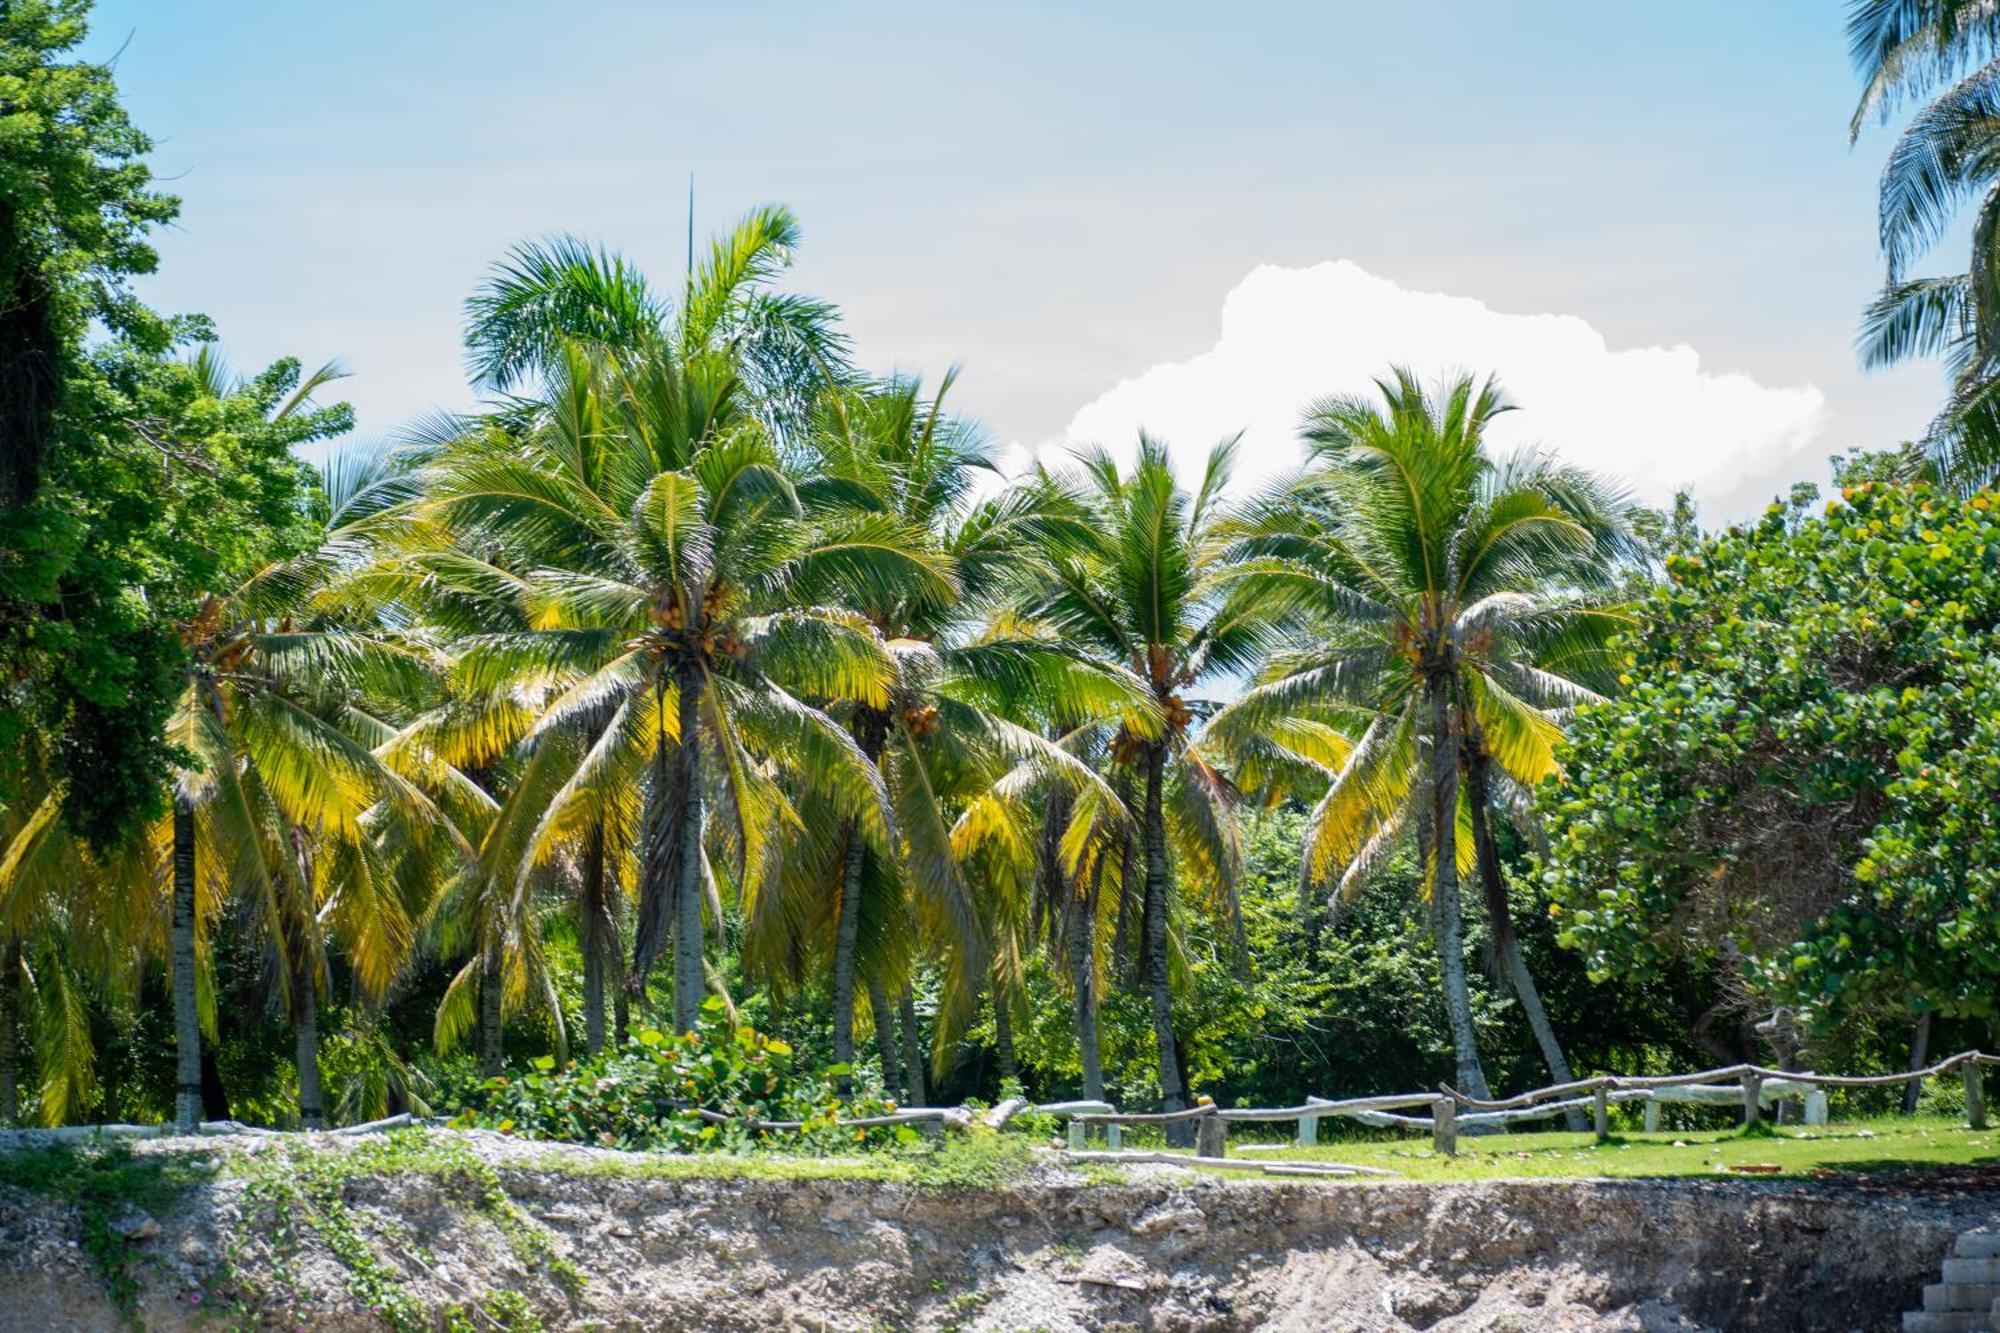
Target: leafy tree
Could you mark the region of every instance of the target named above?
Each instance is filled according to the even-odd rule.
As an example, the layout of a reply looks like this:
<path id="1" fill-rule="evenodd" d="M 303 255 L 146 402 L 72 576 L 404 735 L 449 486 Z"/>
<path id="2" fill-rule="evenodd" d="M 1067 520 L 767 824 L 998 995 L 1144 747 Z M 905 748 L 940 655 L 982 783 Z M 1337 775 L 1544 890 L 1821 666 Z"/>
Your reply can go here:
<path id="1" fill-rule="evenodd" d="M 2000 533 L 1988 495 L 1958 501 L 1929 487 L 1852 487 L 1820 517 L 1791 522 L 1784 506 L 1668 561 L 1668 581 L 1642 609 L 1625 648 L 1624 693 L 1580 709 L 1563 756 L 1566 780 L 1543 796 L 1543 811 L 1558 827 L 1543 873 L 1567 944 L 1582 950 L 1594 975 L 1651 976 L 1677 958 L 1717 959 L 1737 969 L 1758 1002 L 1791 1004 L 1823 1025 L 1879 1005 L 1895 1010 L 1991 1016 L 2000 961 L 1999 847 L 1981 814 L 1993 804 L 2000 590 L 1991 567 Z"/>
<path id="2" fill-rule="evenodd" d="M 176 198 L 149 188 L 148 141 L 126 118 L 107 67 L 65 58 L 85 37 L 84 0 L 19 0 L 0 8 L 0 680 L 0 755 L 20 756 L 28 732 L 48 735 L 47 765 L 71 825 L 104 850 L 161 811 L 171 755 L 163 735 L 182 655 L 172 630 L 245 538 L 254 539 L 255 496 L 283 493 L 289 460 L 210 454 L 214 438 L 183 415 L 195 394 L 184 371 L 161 357 L 172 344 L 208 336 L 203 320 L 163 320 L 134 298 L 127 281 L 156 267 L 147 235 L 179 210 Z M 15 798 L 29 774 L 0 762 L 0 802 Z"/>
<path id="3" fill-rule="evenodd" d="M 1414 834 L 1429 870 L 1427 887 L 1457 1051 L 1458 1087 L 1486 1096 L 1465 971 L 1459 875 L 1475 870 L 1481 882 L 1496 952 L 1557 1080 L 1568 1081 L 1568 1066 L 1515 940 L 1491 818 L 1555 770 L 1554 747 L 1563 713 L 1590 693 L 1612 624 L 1599 596 L 1631 545 L 1624 500 L 1600 480 L 1532 453 L 1496 459 L 1485 449 L 1485 428 L 1510 406 L 1495 383 L 1456 376 L 1429 393 L 1405 369 L 1379 384 L 1381 401 L 1344 396 L 1314 403 L 1303 420 L 1314 466 L 1246 526 L 1245 590 L 1308 612 L 1302 646 L 1273 656 L 1258 686 L 1218 719 L 1214 729 L 1225 745 L 1276 775 L 1301 766 L 1326 776 L 1307 834 L 1306 881 L 1319 885 L 1338 875 L 1350 894 L 1404 837 Z"/>

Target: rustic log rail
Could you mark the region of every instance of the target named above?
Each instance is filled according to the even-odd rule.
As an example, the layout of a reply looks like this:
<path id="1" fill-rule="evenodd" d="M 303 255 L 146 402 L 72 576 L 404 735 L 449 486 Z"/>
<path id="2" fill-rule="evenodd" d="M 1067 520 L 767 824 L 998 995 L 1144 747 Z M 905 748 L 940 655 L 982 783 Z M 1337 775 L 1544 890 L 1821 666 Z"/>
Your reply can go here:
<path id="1" fill-rule="evenodd" d="M 1808 1123 L 1826 1123 L 1826 1088 L 1893 1087 L 1959 1070 L 1963 1080 L 1967 1123 L 1976 1130 L 1988 1127 L 1980 1069 L 2000 1063 L 2000 1056 L 1969 1049 L 1920 1069 L 1880 1075 L 1828 1075 L 1743 1063 L 1694 1073 L 1650 1076 L 1604 1075 L 1552 1085 L 1504 1098 L 1474 1098 L 1444 1083 L 1436 1091 L 1337 1099 L 1309 1098 L 1295 1106 L 1222 1108 L 1208 1101 L 1174 1112 L 1125 1112 L 1099 1099 L 1034 1104 L 1016 1095 L 982 1111 L 967 1107 L 914 1107 L 880 1115 L 830 1119 L 832 1129 L 855 1129 L 924 1124 L 965 1131 L 977 1124 L 997 1132 L 1028 1111 L 1068 1121 L 1068 1161 L 1163 1161 L 1203 1167 L 1227 1163 L 1227 1129 L 1231 1123 L 1297 1122 L 1299 1144 L 1316 1144 L 1320 1118 L 1347 1117 L 1368 1125 L 1430 1131 L 1437 1151 L 1455 1154 L 1458 1131 L 1548 1118 L 1591 1105 L 1598 1137 L 1607 1136 L 1609 1106 L 1616 1101 L 1644 1100 L 1649 1131 L 1656 1129 L 1659 1103 L 1669 1101 L 1741 1106 L 1746 1124 L 1759 1118 L 1763 1105 L 1805 1095 Z M 160 1137 L 174 1134 L 172 1125 L 113 1124 L 0 1130 L 0 1150 L 106 1139 Z M 1197 1124 L 1198 1155 L 1121 1151 L 1122 1128 L 1191 1122 Z M 685 1104 L 677 1108 L 715 1124 L 737 1124 L 761 1133 L 796 1133 L 815 1122 L 747 1117 Z M 1230 1168 L 1284 1174 L 1378 1174 L 1373 1170 L 1325 1162 L 1229 1163 Z M 201 1123 L 195 1132 L 207 1136 L 274 1136 L 301 1133 L 221 1121 Z M 312 1133 L 354 1137 L 420 1123 L 405 1115 Z M 1109 1152 L 1085 1152 L 1089 1130 L 1103 1127 Z M 1429 1117 L 1402 1113 L 1426 1107 Z"/>

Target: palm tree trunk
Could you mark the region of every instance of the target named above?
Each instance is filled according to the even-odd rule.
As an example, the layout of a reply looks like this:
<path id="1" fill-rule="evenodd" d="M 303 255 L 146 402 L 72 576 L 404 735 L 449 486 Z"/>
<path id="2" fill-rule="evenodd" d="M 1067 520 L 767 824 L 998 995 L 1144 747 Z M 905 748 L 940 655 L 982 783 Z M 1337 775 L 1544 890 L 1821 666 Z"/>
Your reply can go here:
<path id="1" fill-rule="evenodd" d="M 1018 1085 L 1019 1071 L 1013 1035 L 1010 1004 L 1002 986 L 996 985 L 992 992 L 995 1027 L 995 1044 L 999 1078 L 1003 1085 Z"/>
<path id="2" fill-rule="evenodd" d="M 1481 879 L 1490 936 L 1507 978 L 1546 1062 L 1554 1085 L 1573 1082 L 1572 1071 L 1542 1003 L 1513 926 L 1504 875 L 1490 823 L 1490 759 L 1479 744 L 1468 745 L 1468 797 L 1477 864 Z M 1582 1108 L 1573 1106 L 1565 1114 L 1566 1127 L 1575 1133 L 1586 1129 Z"/>
<path id="3" fill-rule="evenodd" d="M 202 1058 L 196 983 L 196 820 L 192 801 L 177 793 L 174 799 L 172 833 L 171 980 L 176 1038 L 175 1128 L 192 1133 L 200 1118 L 202 1103 Z"/>
<path id="4" fill-rule="evenodd" d="M 1908 1068 L 1913 1071 L 1924 1068 L 1927 1063 L 1932 1014 L 1927 1011 L 1919 1016 L 1914 1029 Z M 1901 1113 L 1906 1116 L 1915 1115 L 1921 1093 L 1922 1080 L 1913 1078 L 1906 1083 L 1901 1100 Z"/>
<path id="5" fill-rule="evenodd" d="M 690 1032 L 696 1029 L 705 992 L 703 916 L 701 760 L 699 738 L 700 706 L 704 681 L 700 662 L 690 657 L 679 672 L 679 757 L 681 806 L 677 839 L 679 847 L 674 940 L 674 1012 L 677 1032 Z"/>
<path id="6" fill-rule="evenodd" d="M 326 1127 L 318 1050 L 317 1006 L 316 987 L 310 977 L 300 976 L 294 1007 L 300 1122 L 303 1129 L 318 1130 Z"/>
<path id="7" fill-rule="evenodd" d="M 922 1036 L 914 1006 L 912 988 L 907 986 L 901 992 L 898 1002 L 902 1039 L 905 1086 L 905 1104 L 909 1106 L 924 1106 L 927 1100 L 926 1069 Z"/>
<path id="8" fill-rule="evenodd" d="M 19 1052 L 18 1035 L 22 949 L 18 939 L 10 936 L 0 946 L 0 1126 L 12 1127 L 19 1124 L 18 1070 Z"/>
<path id="9" fill-rule="evenodd" d="M 1131 956 L 1135 896 L 1133 892 L 1133 878 L 1130 873 L 1135 850 L 1133 833 L 1128 820 L 1121 834 L 1118 858 L 1119 872 L 1119 896 L 1112 943 L 1111 962 L 1114 969 L 1124 975 Z M 1115 792 L 1124 808 L 1129 810 L 1132 804 L 1129 780 L 1121 772 Z"/>
<path id="10" fill-rule="evenodd" d="M 1437 937 L 1447 1012 L 1455 1047 L 1457 1089 L 1477 1098 L 1488 1098 L 1489 1091 L 1477 1051 L 1464 953 L 1463 919 L 1456 865 L 1456 821 L 1459 776 L 1448 677 L 1435 674 L 1427 686 L 1432 706 L 1433 802 L 1432 806 L 1434 898 Z"/>
<path id="11" fill-rule="evenodd" d="M 1095 984 L 1095 937 L 1097 895 L 1102 873 L 1102 857 L 1093 857 L 1087 893 L 1062 867 L 1060 844 L 1072 803 L 1064 793 L 1052 794 L 1044 824 L 1041 856 L 1042 897 L 1050 903 L 1053 926 L 1061 931 L 1072 989 L 1073 1025 L 1077 1036 L 1085 1099 L 1101 1099 L 1103 1082 L 1097 1019 L 1097 1000 Z"/>
<path id="12" fill-rule="evenodd" d="M 852 1066 L 854 1062 L 854 1021 L 857 943 L 859 935 L 862 878 L 865 867 L 865 845 L 858 819 L 849 821 L 844 856 L 834 962 L 833 993 L 833 1060 L 836 1066 L 846 1066 L 849 1072 L 836 1075 L 836 1094 L 842 1101 L 852 1098 Z"/>
<path id="13" fill-rule="evenodd" d="M 1097 901 L 1101 864 L 1092 864 L 1088 891 L 1076 895 L 1074 908 L 1067 926 L 1067 948 L 1072 990 L 1073 1011 L 1082 1068 L 1083 1098 L 1090 1100 L 1103 1100 L 1104 1085 L 1098 1024 L 1094 933 L 1096 927 Z"/>
<path id="14" fill-rule="evenodd" d="M 617 948 L 614 918 L 607 889 L 604 828 L 601 818 L 591 831 L 585 854 L 581 905 L 583 922 L 585 1045 L 588 1056 L 601 1054 L 606 1041 L 606 1003 L 608 972 L 615 963 Z"/>
<path id="15" fill-rule="evenodd" d="M 479 1045 L 481 1072 L 487 1078 L 500 1076 L 504 1068 L 503 982 L 502 963 L 497 943 L 488 943 L 483 954 L 479 987 Z"/>
<path id="16" fill-rule="evenodd" d="M 1143 927 L 1146 971 L 1151 1003 L 1151 1014 L 1159 1055 L 1159 1078 L 1163 1111 L 1170 1113 L 1185 1109 L 1186 1103 L 1172 1022 L 1168 934 L 1169 872 L 1163 804 L 1165 745 L 1153 741 L 1145 746 L 1146 786 L 1144 837 L 1145 847 L 1145 894 Z M 1173 1121 L 1167 1127 L 1168 1143 L 1185 1147 L 1193 1142 L 1193 1126 Z"/>
<path id="17" fill-rule="evenodd" d="M 870 980 L 869 995 L 885 1096 L 897 1097 L 901 1082 L 894 1014 L 884 986 L 879 980 Z"/>
<path id="18" fill-rule="evenodd" d="M 867 849 L 859 819 L 849 821 L 843 864 L 833 966 L 833 1061 L 851 1067 L 854 1061 L 853 1021 L 860 923 Z M 864 707 L 855 721 L 855 739 L 870 763 L 878 766 L 888 735 L 889 716 L 880 710 Z M 852 1072 L 836 1077 L 836 1094 L 844 1101 L 852 1096 Z"/>

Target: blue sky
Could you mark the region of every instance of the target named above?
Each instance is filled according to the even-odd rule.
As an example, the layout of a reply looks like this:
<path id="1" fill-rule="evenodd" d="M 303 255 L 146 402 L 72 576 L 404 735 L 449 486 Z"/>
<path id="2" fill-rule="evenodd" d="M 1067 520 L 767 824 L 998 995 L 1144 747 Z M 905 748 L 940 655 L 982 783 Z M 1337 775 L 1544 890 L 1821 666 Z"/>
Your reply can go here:
<path id="1" fill-rule="evenodd" d="M 1792 0 L 1652 6 L 1594 3 L 987 5 L 372 3 L 317 6 L 105 0 L 88 50 L 118 56 L 119 83 L 186 208 L 146 294 L 165 308 L 207 310 L 239 367 L 286 353 L 345 361 L 364 439 L 432 407 L 467 405 L 457 339 L 459 305 L 486 266 L 513 241 L 562 229 L 605 241 L 667 278 L 681 267 L 688 173 L 696 177 L 698 231 L 767 199 L 791 204 L 806 230 L 794 286 L 839 301 L 866 364 L 933 375 L 964 362 L 959 401 L 1000 439 L 1032 447 L 1155 412 L 1192 431 L 1232 419 L 1235 399 L 1295 390 L 1229 376 L 1264 348 L 1297 347 L 1307 367 L 1331 324 L 1325 389 L 1353 387 L 1374 323 L 1410 325 L 1381 352 L 1441 363 L 1510 339 L 1506 322 L 1469 341 L 1397 293 L 1446 293 L 1508 316 L 1571 315 L 1609 350 L 1691 347 L 1700 366 L 1601 378 L 1602 355 L 1503 370 L 1540 387 L 1519 416 L 1530 439 L 1538 406 L 1567 423 L 1552 444 L 1600 467 L 1646 452 L 1655 478 L 1683 466 L 1714 511 L 1736 512 L 1850 445 L 1886 445 L 1919 429 L 1939 391 L 1933 367 L 1862 376 L 1850 351 L 1856 313 L 1877 284 L 1872 194 L 1887 135 L 1845 140 L 1853 89 L 1837 3 Z M 1672 431 L 1627 429 L 1659 414 L 1640 392 L 1752 402 L 1769 424 L 1709 456 L 1702 449 L 1714 412 L 1664 413 Z M 1241 317 L 1236 352 L 1197 374 L 1231 295 Z M 1384 284 L 1308 282 L 1298 275 L 1334 260 Z M 1295 405 L 1245 402 L 1241 416 L 1286 417 Z"/>

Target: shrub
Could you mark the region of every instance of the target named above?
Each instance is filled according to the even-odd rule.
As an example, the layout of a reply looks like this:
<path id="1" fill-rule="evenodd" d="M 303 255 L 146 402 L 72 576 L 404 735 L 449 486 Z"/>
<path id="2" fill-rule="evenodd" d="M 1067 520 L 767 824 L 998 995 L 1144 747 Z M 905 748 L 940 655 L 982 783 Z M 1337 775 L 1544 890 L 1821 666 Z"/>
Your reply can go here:
<path id="1" fill-rule="evenodd" d="M 674 1036 L 649 1027 L 635 1032 L 624 1049 L 558 1070 L 552 1057 L 539 1057 L 523 1076 L 490 1078 L 483 1086 L 483 1104 L 453 1121 L 536 1138 L 632 1149 L 735 1152 L 756 1144 L 822 1151 L 896 1139 L 894 1129 L 842 1130 L 835 1116 L 873 1116 L 894 1109 L 892 1104 L 860 1090 L 845 1106 L 835 1097 L 833 1079 L 843 1068 L 801 1069 L 788 1043 L 745 1026 L 730 1028 L 712 1013 L 698 1031 Z M 802 1121 L 798 1132 L 752 1130 L 751 1120 Z M 702 1117 L 696 1108 L 729 1117 L 724 1122 Z"/>

